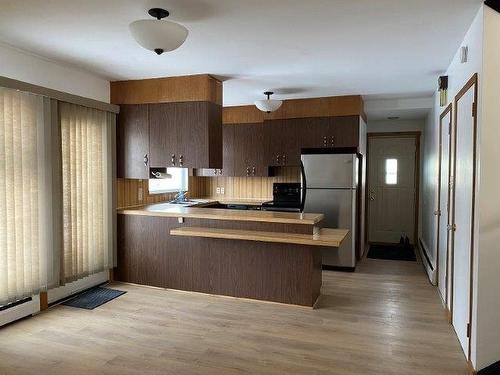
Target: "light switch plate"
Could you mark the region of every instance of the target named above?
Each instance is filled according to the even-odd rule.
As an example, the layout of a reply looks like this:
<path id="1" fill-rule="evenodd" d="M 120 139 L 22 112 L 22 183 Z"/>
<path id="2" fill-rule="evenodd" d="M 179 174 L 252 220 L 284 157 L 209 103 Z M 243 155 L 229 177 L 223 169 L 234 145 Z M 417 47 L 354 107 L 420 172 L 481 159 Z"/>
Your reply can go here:
<path id="1" fill-rule="evenodd" d="M 141 201 L 142 203 L 143 199 L 143 188 L 141 187 L 139 188 L 138 189 L 138 201 Z"/>
<path id="2" fill-rule="evenodd" d="M 216 194 L 221 194 L 221 189 L 222 188 L 218 187 L 216 189 Z"/>
<path id="3" fill-rule="evenodd" d="M 220 190 L 222 195 L 226 194 L 225 193 L 225 189 L 223 186 Z"/>

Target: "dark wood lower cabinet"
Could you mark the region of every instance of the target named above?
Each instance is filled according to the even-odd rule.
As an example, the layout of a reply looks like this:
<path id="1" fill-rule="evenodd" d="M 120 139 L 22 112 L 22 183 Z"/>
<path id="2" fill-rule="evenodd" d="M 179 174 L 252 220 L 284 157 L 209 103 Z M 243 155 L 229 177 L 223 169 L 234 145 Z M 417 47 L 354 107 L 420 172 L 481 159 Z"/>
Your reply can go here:
<path id="1" fill-rule="evenodd" d="M 316 246 L 307 246 L 258 242 L 169 236 L 170 229 L 186 226 L 209 226 L 258 229 L 259 223 L 236 223 L 195 219 L 186 219 L 183 224 L 179 224 L 177 218 L 139 216 L 118 214 L 118 266 L 115 272 L 115 278 L 121 281 L 167 288 L 246 298 L 307 306 L 313 306 L 319 296 L 321 285 L 321 248 Z M 266 223 L 267 231 L 277 230 L 282 231 L 285 227 Z"/>

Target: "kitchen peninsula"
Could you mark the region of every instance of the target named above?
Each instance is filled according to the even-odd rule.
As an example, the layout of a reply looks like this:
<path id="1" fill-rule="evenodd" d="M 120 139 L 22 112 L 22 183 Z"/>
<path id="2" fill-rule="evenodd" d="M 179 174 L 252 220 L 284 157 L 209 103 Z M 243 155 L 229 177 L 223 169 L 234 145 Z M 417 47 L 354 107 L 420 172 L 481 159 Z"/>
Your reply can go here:
<path id="1" fill-rule="evenodd" d="M 166 288 L 269 301 L 313 307 L 320 294 L 321 282 L 321 249 L 326 247 L 334 252 L 348 234 L 348 230 L 321 228 L 322 214 L 257 211 L 244 211 L 203 207 L 181 207 L 171 204 L 154 204 L 135 208 L 118 210 L 118 266 L 115 271 L 115 278 L 121 281 Z"/>

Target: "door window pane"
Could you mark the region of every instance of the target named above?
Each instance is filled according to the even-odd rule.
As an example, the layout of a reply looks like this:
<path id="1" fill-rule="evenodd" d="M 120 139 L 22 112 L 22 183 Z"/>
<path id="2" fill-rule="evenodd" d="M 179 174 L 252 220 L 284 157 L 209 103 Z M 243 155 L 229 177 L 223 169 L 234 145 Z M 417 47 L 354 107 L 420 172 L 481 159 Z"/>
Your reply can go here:
<path id="1" fill-rule="evenodd" d="M 385 183 L 388 185 L 396 185 L 398 182 L 398 163 L 397 159 L 386 159 L 385 170 Z"/>

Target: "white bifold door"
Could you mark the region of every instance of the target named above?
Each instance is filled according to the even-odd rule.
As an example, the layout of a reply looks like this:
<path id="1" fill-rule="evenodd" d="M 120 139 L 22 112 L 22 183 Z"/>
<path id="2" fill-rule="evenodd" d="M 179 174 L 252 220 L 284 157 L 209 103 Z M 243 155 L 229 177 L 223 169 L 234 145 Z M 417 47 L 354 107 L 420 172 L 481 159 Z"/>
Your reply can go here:
<path id="1" fill-rule="evenodd" d="M 476 77 L 467 84 L 456 99 L 455 150 L 454 211 L 453 216 L 454 220 L 453 235 L 453 255 L 452 260 L 453 264 L 452 295 L 452 322 L 465 355 L 470 356 L 470 329 L 472 293 L 472 272 L 473 250 L 475 170 L 476 118 L 477 79 Z"/>
<path id="2" fill-rule="evenodd" d="M 438 289 L 444 302 L 448 307 L 449 295 L 449 266 L 450 262 L 449 247 L 449 243 L 450 237 L 449 232 L 451 220 L 450 211 L 450 193 L 451 189 L 450 182 L 452 177 L 450 173 L 452 169 L 451 158 L 451 148 L 452 144 L 451 140 L 452 120 L 452 106 L 450 105 L 443 113 L 440 118 L 439 167 L 439 204 L 438 209 L 435 213 L 438 219 L 437 247 L 438 260 L 437 258 L 438 268 Z"/>

